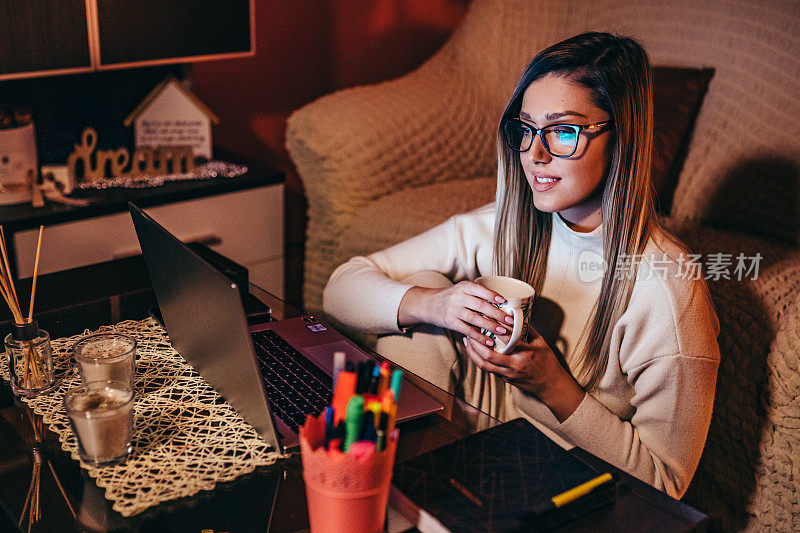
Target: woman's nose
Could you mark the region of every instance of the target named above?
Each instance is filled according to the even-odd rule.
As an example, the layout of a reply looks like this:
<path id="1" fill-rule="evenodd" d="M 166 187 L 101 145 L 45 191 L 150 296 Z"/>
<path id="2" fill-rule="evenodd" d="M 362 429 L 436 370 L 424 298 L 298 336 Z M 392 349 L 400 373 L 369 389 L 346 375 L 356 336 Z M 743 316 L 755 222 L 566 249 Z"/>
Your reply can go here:
<path id="1" fill-rule="evenodd" d="M 535 135 L 531 146 L 527 153 L 534 163 L 540 162 L 545 163 L 552 161 L 552 156 L 545 150 L 542 139 L 540 135 Z"/>

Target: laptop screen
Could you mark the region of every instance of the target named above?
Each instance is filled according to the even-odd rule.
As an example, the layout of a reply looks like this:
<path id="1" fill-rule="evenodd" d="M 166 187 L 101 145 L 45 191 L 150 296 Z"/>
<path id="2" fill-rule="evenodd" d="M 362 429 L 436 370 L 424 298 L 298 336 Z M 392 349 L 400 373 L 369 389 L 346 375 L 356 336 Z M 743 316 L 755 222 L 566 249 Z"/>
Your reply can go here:
<path id="1" fill-rule="evenodd" d="M 277 450 L 282 450 L 253 350 L 252 341 L 238 288 L 228 277 L 218 271 L 134 204 L 129 203 L 129 208 L 166 329 L 173 347 L 220 393 L 263 438 Z"/>

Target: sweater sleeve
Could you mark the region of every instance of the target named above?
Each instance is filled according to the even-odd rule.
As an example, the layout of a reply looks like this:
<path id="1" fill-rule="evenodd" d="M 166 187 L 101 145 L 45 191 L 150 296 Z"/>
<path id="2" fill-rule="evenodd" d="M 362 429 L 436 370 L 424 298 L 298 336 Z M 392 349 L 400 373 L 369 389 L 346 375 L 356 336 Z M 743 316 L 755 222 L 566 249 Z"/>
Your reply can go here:
<path id="1" fill-rule="evenodd" d="M 622 420 L 609 410 L 591 394 L 587 394 L 578 408 L 556 431 L 576 445 L 589 451 L 631 474 L 678 499 L 686 490 L 699 461 L 710 421 L 718 362 L 708 358 L 677 355 L 658 358 L 637 373 L 634 400 L 640 405 L 630 421 Z"/>
<path id="2" fill-rule="evenodd" d="M 619 390 L 604 390 L 602 381 L 598 389 L 586 394 L 582 402 L 568 419 L 560 424 L 546 407 L 531 395 L 514 387 L 512 393 L 516 407 L 527 416 L 534 417 L 567 440 L 676 498 L 680 498 L 686 490 L 700 459 L 711 418 L 719 356 L 716 337 L 720 327 L 709 299 L 703 297 L 704 287 L 694 286 L 694 297 L 687 305 L 675 304 L 666 293 L 661 295 L 666 305 L 653 304 L 653 298 L 632 298 L 629 308 L 614 328 L 608 373 L 621 372 L 632 391 L 629 402 L 633 413 L 630 419 L 622 418 L 610 410 L 604 401 L 611 405 L 610 397 L 620 398 Z"/>
<path id="3" fill-rule="evenodd" d="M 323 308 L 325 312 L 349 328 L 368 334 L 400 333 L 397 319 L 398 309 L 404 295 L 412 285 L 404 283 L 403 279 L 416 272 L 431 271 L 441 273 L 455 283 L 467 279 L 474 279 L 479 276 L 478 262 L 486 262 L 485 257 L 491 257 L 493 212 L 493 206 L 489 205 L 467 214 L 454 216 L 443 223 L 411 239 L 365 257 L 357 256 L 337 268 L 330 277 L 323 294 Z"/>

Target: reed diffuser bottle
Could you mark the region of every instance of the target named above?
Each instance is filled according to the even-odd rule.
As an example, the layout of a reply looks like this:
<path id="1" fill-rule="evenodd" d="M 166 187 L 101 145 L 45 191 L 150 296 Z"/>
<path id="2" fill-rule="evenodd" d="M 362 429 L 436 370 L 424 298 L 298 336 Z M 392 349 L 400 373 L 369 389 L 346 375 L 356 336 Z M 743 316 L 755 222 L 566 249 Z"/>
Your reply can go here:
<path id="1" fill-rule="evenodd" d="M 20 305 L 9 263 L 7 249 L 2 226 L 0 226 L 0 294 L 6 302 L 13 317 L 14 324 L 12 332 L 5 337 L 5 348 L 13 392 L 19 396 L 34 396 L 50 390 L 55 386 L 55 380 L 50 338 L 47 332 L 39 329 L 37 321 L 33 319 L 34 302 L 42 237 L 44 227 L 40 226 L 28 314 L 25 316 Z"/>
<path id="2" fill-rule="evenodd" d="M 36 319 L 22 324 L 14 324 L 12 333 L 8 334 L 5 339 L 5 347 L 8 360 L 12 391 L 19 396 L 34 396 L 50 390 L 55 383 L 51 344 L 49 335 L 46 331 L 39 329 Z"/>

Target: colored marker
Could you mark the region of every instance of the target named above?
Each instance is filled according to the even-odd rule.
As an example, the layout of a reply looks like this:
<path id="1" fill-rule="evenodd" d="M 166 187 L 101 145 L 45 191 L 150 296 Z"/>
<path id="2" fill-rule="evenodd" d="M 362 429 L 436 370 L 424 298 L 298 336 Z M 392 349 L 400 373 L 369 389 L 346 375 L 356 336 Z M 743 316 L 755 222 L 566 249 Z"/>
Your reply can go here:
<path id="1" fill-rule="evenodd" d="M 377 438 L 376 427 L 373 415 L 372 417 L 368 411 L 364 417 L 362 435 L 360 440 L 375 442 Z"/>
<path id="2" fill-rule="evenodd" d="M 367 402 L 366 410 L 373 413 L 374 417 L 375 426 L 377 427 L 379 423 L 379 418 L 382 411 L 382 402 L 377 400 Z"/>
<path id="3" fill-rule="evenodd" d="M 378 427 L 376 430 L 376 451 L 380 452 L 384 450 L 386 446 L 387 431 L 389 416 L 387 412 L 381 412 L 379 418 L 379 422 Z"/>
<path id="4" fill-rule="evenodd" d="M 357 372 L 357 381 L 356 394 L 361 394 L 366 391 L 369 381 L 371 374 L 371 370 L 368 363 L 363 361 L 358 363 Z"/>
<path id="5" fill-rule="evenodd" d="M 329 447 L 330 442 L 334 437 L 335 432 L 334 415 L 335 412 L 333 408 L 328 405 L 325 409 L 325 436 L 324 445 L 326 449 Z"/>
<path id="6" fill-rule="evenodd" d="M 378 429 L 384 432 L 385 433 L 387 433 L 389 417 L 389 413 L 382 411 L 379 417 L 379 420 Z"/>
<path id="7" fill-rule="evenodd" d="M 390 435 L 394 428 L 397 409 L 397 405 L 394 399 L 394 395 L 391 389 L 386 391 L 383 397 L 382 410 L 388 414 L 388 422 L 386 431 L 386 435 Z"/>
<path id="8" fill-rule="evenodd" d="M 597 487 L 606 483 L 612 480 L 612 475 L 609 473 L 605 473 L 589 481 L 552 498 L 552 501 L 556 507 L 561 507 L 587 494 Z"/>
<path id="9" fill-rule="evenodd" d="M 375 448 L 377 452 L 381 452 L 385 450 L 386 444 L 386 434 L 384 430 L 378 429 L 376 432 L 376 441 Z"/>
<path id="10" fill-rule="evenodd" d="M 376 448 L 375 443 L 370 441 L 362 440 L 354 443 L 350 448 L 350 453 L 357 459 L 362 459 L 375 454 Z"/>
<path id="11" fill-rule="evenodd" d="M 377 393 L 378 397 L 382 397 L 386 390 L 389 386 L 390 372 L 390 367 L 388 362 L 384 361 L 379 368 L 379 380 Z"/>
<path id="12" fill-rule="evenodd" d="M 357 377 L 354 373 L 345 371 L 340 373 L 337 382 L 332 401 L 332 406 L 335 412 L 334 417 L 334 424 L 338 424 L 340 420 L 344 420 L 346 415 L 348 402 L 355 393 Z"/>
<path id="13" fill-rule="evenodd" d="M 377 395 L 365 393 L 362 394 L 362 395 L 365 401 L 365 409 L 369 404 L 371 402 L 376 401 L 380 402 L 380 398 L 377 397 Z"/>
<path id="14" fill-rule="evenodd" d="M 380 367 L 376 365 L 373 368 L 368 390 L 366 391 L 370 394 L 377 395 L 379 386 L 380 376 Z"/>
<path id="15" fill-rule="evenodd" d="M 334 359 L 332 379 L 333 387 L 335 388 L 337 383 L 339 374 L 345 370 L 345 352 L 338 351 L 334 353 Z"/>
<path id="16" fill-rule="evenodd" d="M 359 395 L 354 395 L 347 404 L 347 414 L 345 420 L 345 436 L 343 446 L 343 451 L 348 452 L 351 445 L 358 440 L 362 431 L 363 424 L 364 404 L 364 399 Z"/>
<path id="17" fill-rule="evenodd" d="M 399 402 L 402 379 L 403 374 L 401 370 L 394 370 L 392 374 L 391 383 L 391 388 L 394 394 L 394 398 L 395 402 Z"/>
<path id="18" fill-rule="evenodd" d="M 610 473 L 605 473 L 551 498 L 548 502 L 534 508 L 529 514 L 535 516 L 540 515 L 552 509 L 561 507 L 578 499 L 588 494 L 598 487 L 610 482 L 613 478 Z"/>

